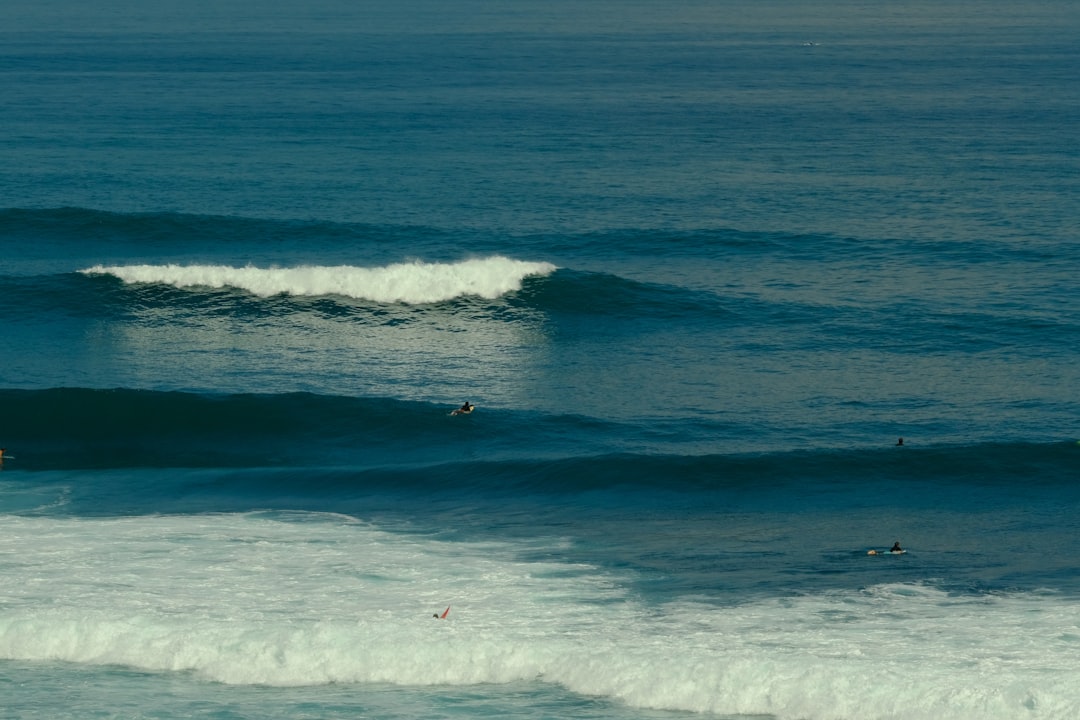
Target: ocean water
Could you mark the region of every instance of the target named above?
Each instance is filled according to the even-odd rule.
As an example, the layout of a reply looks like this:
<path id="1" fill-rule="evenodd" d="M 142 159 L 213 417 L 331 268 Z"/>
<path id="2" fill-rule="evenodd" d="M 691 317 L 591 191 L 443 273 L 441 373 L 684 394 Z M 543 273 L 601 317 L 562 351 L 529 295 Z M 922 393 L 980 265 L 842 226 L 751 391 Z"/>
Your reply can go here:
<path id="1" fill-rule="evenodd" d="M 1066 720 L 1080 716 L 1080 320 L 1080 6 L 1062 0 L 958 2 L 553 0 L 154 4 L 15 0 L 0 31 L 0 315 L 0 470 L 0 718 L 522 718 L 793 720 Z M 900 541 L 907 553 L 871 555 Z"/>

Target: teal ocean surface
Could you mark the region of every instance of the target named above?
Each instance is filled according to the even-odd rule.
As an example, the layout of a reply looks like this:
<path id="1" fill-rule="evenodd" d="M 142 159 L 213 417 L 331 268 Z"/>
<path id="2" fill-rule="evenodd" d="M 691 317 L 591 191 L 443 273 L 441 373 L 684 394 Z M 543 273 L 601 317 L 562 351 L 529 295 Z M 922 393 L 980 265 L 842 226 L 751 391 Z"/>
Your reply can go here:
<path id="1" fill-rule="evenodd" d="M 203 3 L 174 8 L 19 1 L 0 42 L 0 311 L 5 319 L 0 355 L 0 715 L 12 718 L 528 718 L 790 720 L 1070 720 L 1080 715 L 1080 520 L 1080 126 L 1080 10 L 1071 3 L 788 2 L 406 2 Z"/>

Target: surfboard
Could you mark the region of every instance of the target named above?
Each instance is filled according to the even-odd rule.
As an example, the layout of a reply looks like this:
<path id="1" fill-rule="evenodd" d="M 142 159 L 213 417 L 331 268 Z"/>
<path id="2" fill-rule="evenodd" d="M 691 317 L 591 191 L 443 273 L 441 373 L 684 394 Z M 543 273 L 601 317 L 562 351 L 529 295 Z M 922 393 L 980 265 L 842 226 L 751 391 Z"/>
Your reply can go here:
<path id="1" fill-rule="evenodd" d="M 470 414 L 477 407 L 472 404 L 468 410 L 464 410 L 460 408 L 454 410 L 449 413 L 451 416 L 456 415 L 466 414 Z"/>
<path id="2" fill-rule="evenodd" d="M 867 554 L 872 556 L 883 555 L 889 554 L 894 555 L 906 554 L 907 550 L 892 551 L 894 550 L 884 551 L 874 550 L 870 550 Z"/>

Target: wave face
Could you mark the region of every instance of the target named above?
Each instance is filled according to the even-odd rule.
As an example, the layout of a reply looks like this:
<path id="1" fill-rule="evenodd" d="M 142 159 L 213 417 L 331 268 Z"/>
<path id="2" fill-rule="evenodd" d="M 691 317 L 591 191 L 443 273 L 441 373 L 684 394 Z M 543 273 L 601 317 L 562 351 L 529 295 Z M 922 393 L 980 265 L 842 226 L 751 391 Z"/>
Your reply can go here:
<path id="1" fill-rule="evenodd" d="M 500 257 L 494 257 L 449 264 L 416 262 L 396 264 L 381 268 L 337 267 L 256 268 L 252 267 L 154 265 L 120 266 L 96 266 L 79 271 L 88 275 L 112 275 L 128 283 L 165 284 L 180 288 L 204 287 L 215 288 L 229 287 L 245 290 L 259 297 L 279 295 L 300 296 L 338 296 L 384 303 L 427 304 L 445 301 L 464 296 L 492 299 L 520 290 L 523 278 L 550 274 L 556 268 L 549 263 L 532 263 Z"/>
<path id="2" fill-rule="evenodd" d="M 533 412 L 482 408 L 470 416 L 451 416 L 451 407 L 386 399 L 331 397 L 302 393 L 282 395 L 213 395 L 171 392 L 66 388 L 40 391 L 0 390 L 0 403 L 21 422 L 7 430 L 8 443 L 19 448 L 18 469 L 34 472 L 120 469 L 272 469 L 259 486 L 241 484 L 250 494 L 241 510 L 262 508 L 284 487 L 300 510 L 326 509 L 326 503 L 368 492 L 400 492 L 404 497 L 426 488 L 432 493 L 474 498 L 478 502 L 522 494 L 582 497 L 598 492 L 610 496 L 608 502 L 631 505 L 655 495 L 688 497 L 706 505 L 723 504 L 729 492 L 757 502 L 787 504 L 774 493 L 793 492 L 792 503 L 844 493 L 856 498 L 879 495 L 885 487 L 901 484 L 907 488 L 937 485 L 929 496 L 907 497 L 903 503 L 918 507 L 952 493 L 1014 493 L 1035 484 L 1054 492 L 1072 491 L 1077 450 L 1075 443 L 1008 443 L 962 446 L 719 454 L 674 433 L 683 424 L 651 424 L 648 428 L 568 414 L 549 416 Z M 143 512 L 170 512 L 174 489 L 158 483 L 145 488 L 138 503 Z M 308 485 L 306 468 L 325 472 L 324 483 Z M 120 512 L 104 501 L 91 504 L 94 513 Z M 305 505 L 302 498 L 310 491 L 315 507 Z M 273 488 L 270 498 L 261 497 L 260 488 Z M 720 430 L 702 428 L 702 435 Z"/>

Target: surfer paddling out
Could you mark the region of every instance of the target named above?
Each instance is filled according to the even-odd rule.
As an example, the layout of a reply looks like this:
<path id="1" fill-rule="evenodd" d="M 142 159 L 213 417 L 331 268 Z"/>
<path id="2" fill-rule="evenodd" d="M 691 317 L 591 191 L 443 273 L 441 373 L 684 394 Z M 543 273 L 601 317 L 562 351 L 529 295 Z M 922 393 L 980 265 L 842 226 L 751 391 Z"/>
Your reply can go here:
<path id="1" fill-rule="evenodd" d="M 469 414 L 475 409 L 475 405 L 471 405 L 467 400 L 463 405 L 463 406 L 451 412 L 451 415 Z"/>
<path id="2" fill-rule="evenodd" d="M 901 548 L 899 541 L 896 541 L 890 550 L 886 551 L 881 551 L 874 549 L 869 550 L 867 554 L 870 555 L 897 554 L 904 554 L 907 552 Z"/>
<path id="3" fill-rule="evenodd" d="M 437 613 L 433 614 L 433 617 L 437 619 L 446 619 L 448 615 L 450 608 L 450 606 L 448 606 L 441 616 Z"/>

